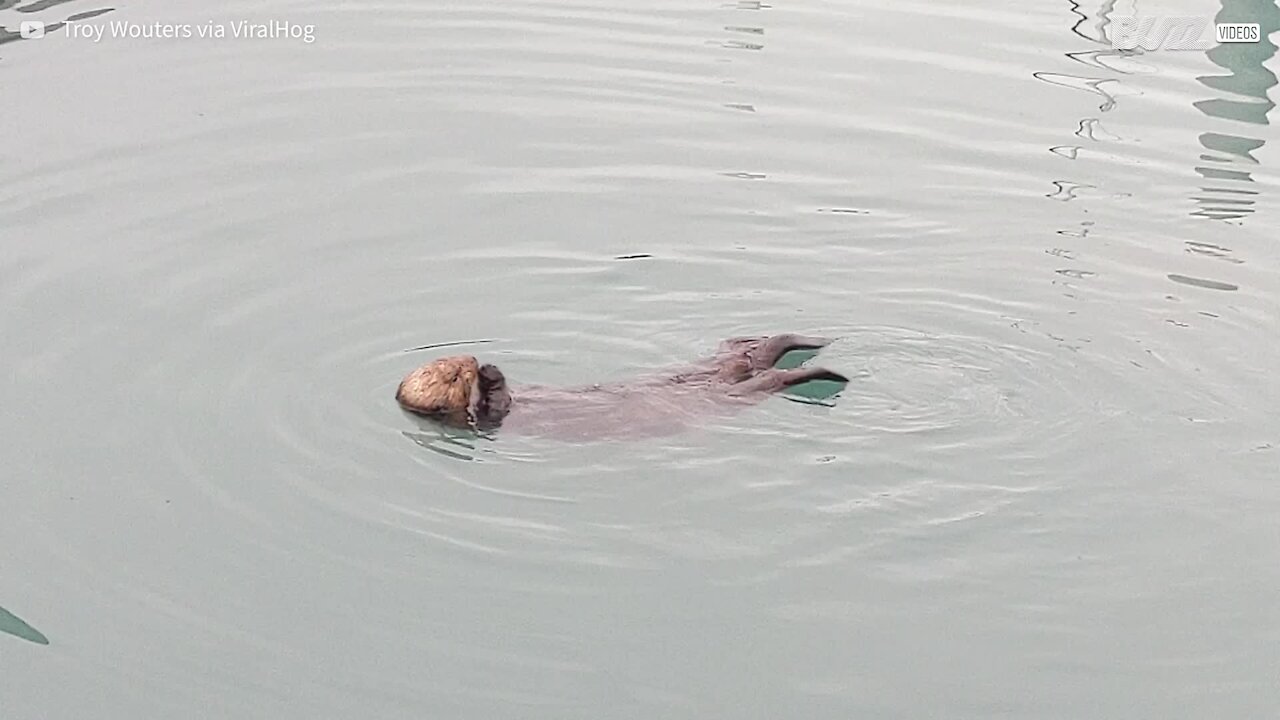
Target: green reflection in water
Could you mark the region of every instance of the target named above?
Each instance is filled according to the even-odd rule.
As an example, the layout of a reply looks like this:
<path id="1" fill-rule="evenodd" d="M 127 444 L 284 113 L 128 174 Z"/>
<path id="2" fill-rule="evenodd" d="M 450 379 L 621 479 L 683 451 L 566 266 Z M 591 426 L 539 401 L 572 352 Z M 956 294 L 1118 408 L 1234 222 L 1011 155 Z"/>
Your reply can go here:
<path id="1" fill-rule="evenodd" d="M 0 606 L 0 631 L 39 644 L 48 645 L 49 641 L 44 635 L 21 619 L 4 609 Z"/>
<path id="2" fill-rule="evenodd" d="M 1214 20 L 1218 23 L 1259 23 L 1262 36 L 1258 43 L 1223 43 L 1207 51 L 1206 56 L 1216 65 L 1230 71 L 1229 75 L 1202 76 L 1196 79 L 1207 87 L 1222 92 L 1225 96 L 1194 102 L 1194 106 L 1208 116 L 1253 125 L 1269 125 L 1268 115 L 1276 104 L 1268 98 L 1268 90 L 1278 84 L 1277 76 L 1264 65 L 1278 49 L 1268 35 L 1280 29 L 1280 9 L 1274 0 L 1223 0 L 1222 8 Z M 1254 212 L 1252 196 L 1259 193 L 1238 183 L 1254 183 L 1250 169 L 1259 162 L 1253 153 L 1265 144 L 1264 140 L 1243 135 L 1207 132 L 1198 138 L 1207 152 L 1199 157 L 1203 164 L 1194 169 L 1207 181 L 1225 181 L 1232 184 L 1203 187 L 1204 196 L 1194 198 L 1200 206 L 1193 215 L 1215 219 L 1236 219 L 1245 217 Z"/>

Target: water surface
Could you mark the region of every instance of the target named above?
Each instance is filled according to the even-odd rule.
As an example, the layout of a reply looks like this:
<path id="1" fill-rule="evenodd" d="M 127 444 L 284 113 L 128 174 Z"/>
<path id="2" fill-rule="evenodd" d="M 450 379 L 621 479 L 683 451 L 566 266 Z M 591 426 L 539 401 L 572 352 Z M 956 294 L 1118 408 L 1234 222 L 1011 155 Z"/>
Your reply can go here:
<path id="1" fill-rule="evenodd" d="M 6 468 L 0 529 L 0 601 L 50 638 L 47 646 L 0 634 L 3 717 L 470 718 L 1184 718 L 1265 716 L 1277 706 L 1280 406 L 1280 263 L 1274 41 L 1195 52 L 1115 53 L 1105 39 L 1114 4 L 978 2 L 535 2 L 126 4 L 0 2 L 5 140 L 0 173 L 0 462 Z M 433 353 L 402 350 L 429 343 L 492 338 L 473 350 L 528 383 L 609 381 L 697 358 L 726 336 L 787 331 L 839 336 L 819 361 L 856 378 L 831 408 L 776 400 L 669 438 L 586 444 L 452 434 L 404 416 L 391 400 L 398 379 Z M 53 25 L 79 15 L 84 23 L 313 23 L 315 38 L 72 39 Z M 1176 9 L 1280 28 L 1275 3 L 1231 2 Z M 33 17 L 53 28 L 38 41 L 11 34 Z"/>

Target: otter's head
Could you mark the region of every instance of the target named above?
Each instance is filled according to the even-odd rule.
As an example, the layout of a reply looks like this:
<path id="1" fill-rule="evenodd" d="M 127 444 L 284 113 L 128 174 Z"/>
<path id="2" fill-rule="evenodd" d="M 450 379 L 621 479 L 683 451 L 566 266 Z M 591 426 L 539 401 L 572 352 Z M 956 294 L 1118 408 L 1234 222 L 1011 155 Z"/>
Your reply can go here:
<path id="1" fill-rule="evenodd" d="M 495 365 L 485 364 L 478 369 L 478 391 L 473 398 L 471 409 L 471 417 L 479 428 L 497 427 L 509 411 L 512 401 L 512 397 L 504 375 Z"/>
<path id="2" fill-rule="evenodd" d="M 480 366 L 473 356 L 452 356 L 436 360 L 413 371 L 399 385 L 396 395 L 397 402 L 405 409 L 418 414 L 436 417 L 450 424 L 458 426 L 481 425 L 488 427 L 496 426 L 506 414 L 511 404 L 511 397 L 503 375 L 494 365 Z"/>

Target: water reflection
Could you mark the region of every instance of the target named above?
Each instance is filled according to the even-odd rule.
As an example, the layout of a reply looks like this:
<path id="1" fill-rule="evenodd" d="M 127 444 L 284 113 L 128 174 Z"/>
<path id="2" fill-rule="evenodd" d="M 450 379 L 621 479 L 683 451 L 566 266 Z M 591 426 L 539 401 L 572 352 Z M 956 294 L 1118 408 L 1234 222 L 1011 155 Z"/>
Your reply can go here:
<path id="1" fill-rule="evenodd" d="M 87 20 L 113 11 L 115 8 L 101 8 L 73 14 L 60 21 L 46 22 L 44 29 L 46 34 L 52 34 L 63 28 L 67 23 Z M 0 0 L 0 11 L 11 9 L 19 13 L 32 14 L 73 0 L 42 0 L 19 7 L 14 8 L 18 0 Z M 0 25 L 0 44 L 11 42 L 23 39 L 18 31 L 9 29 L 5 26 Z M 37 18 L 21 18 L 24 20 Z"/>
<path id="2" fill-rule="evenodd" d="M 1096 43 L 1105 42 L 1107 35 L 1107 28 L 1110 23 L 1110 16 L 1116 6 L 1114 0 L 1109 0 L 1103 3 L 1095 18 L 1091 18 L 1089 14 L 1082 9 L 1080 3 L 1075 0 L 1070 0 L 1071 12 L 1079 18 L 1071 28 L 1072 32 L 1083 39 Z M 1092 19 L 1092 26 L 1087 27 Z"/>
<path id="3" fill-rule="evenodd" d="M 1092 68 L 1105 70 L 1123 75 L 1133 74 L 1139 69 L 1151 70 L 1135 64 L 1133 52 L 1114 49 L 1111 45 L 1108 32 L 1115 3 L 1110 1 L 1104 3 L 1093 17 L 1082 8 L 1079 2 L 1071 0 L 1071 12 L 1078 18 L 1071 28 L 1071 32 L 1097 46 L 1097 49 L 1064 53 L 1068 59 Z M 1046 83 L 1094 93 L 1103 99 L 1097 110 L 1110 113 L 1117 106 L 1119 97 L 1135 92 L 1128 89 L 1117 78 L 1083 76 L 1049 72 L 1035 72 L 1033 76 Z M 1119 137 L 1103 128 L 1098 117 L 1087 117 L 1079 120 L 1075 137 L 1095 142 L 1118 141 Z M 1059 145 L 1049 148 L 1050 152 L 1070 160 L 1077 160 L 1083 145 Z M 1080 185 L 1064 181 L 1056 181 L 1060 192 L 1063 185 Z"/>
<path id="4" fill-rule="evenodd" d="M 1231 255 L 1232 250 L 1212 243 L 1193 241 L 1185 241 L 1186 249 L 1188 253 L 1214 258 L 1233 264 L 1242 264 L 1244 261 Z"/>
<path id="5" fill-rule="evenodd" d="M 474 454 L 475 447 L 464 438 L 450 435 L 441 428 L 432 428 L 432 432 L 411 433 L 406 431 L 402 433 L 405 437 L 422 448 L 455 460 L 473 461 L 477 459 Z"/>
<path id="6" fill-rule="evenodd" d="M 1072 7 L 1071 12 L 1079 18 L 1071 28 L 1072 33 L 1098 46 L 1096 49 L 1064 53 L 1066 57 L 1075 62 L 1091 67 L 1116 72 L 1122 74 L 1133 74 L 1139 72 L 1154 72 L 1155 68 L 1136 62 L 1134 52 L 1113 48 L 1110 39 L 1111 16 L 1115 10 L 1115 1 L 1109 0 L 1101 5 L 1095 16 L 1091 16 L 1074 0 L 1070 0 Z"/>
<path id="7" fill-rule="evenodd" d="M 1275 106 L 1266 93 L 1277 84 L 1277 77 L 1264 65 L 1277 51 L 1268 34 L 1280 30 L 1280 9 L 1273 0 L 1223 0 L 1222 8 L 1214 20 L 1218 23 L 1259 23 L 1261 31 L 1260 42 L 1221 44 L 1206 52 L 1208 59 L 1216 65 L 1230 71 L 1229 75 L 1200 76 L 1196 79 L 1207 87 L 1222 92 L 1222 96 L 1194 102 L 1193 106 L 1209 117 L 1261 126 L 1269 125 L 1268 114 Z M 1201 194 L 1192 198 L 1198 206 L 1192 216 L 1227 220 L 1247 217 L 1254 212 L 1258 191 L 1245 184 L 1254 182 L 1251 169 L 1260 163 L 1253 153 L 1265 145 L 1264 140 L 1243 134 L 1204 132 L 1198 139 L 1207 152 L 1200 155 L 1201 163 L 1194 168 L 1200 176 L 1214 184 L 1200 187 Z"/>
<path id="8" fill-rule="evenodd" d="M 755 0 L 741 0 L 737 2 L 721 4 L 720 7 L 730 11 L 734 19 L 733 24 L 721 25 L 722 31 L 728 35 L 706 41 L 727 50 L 749 51 L 754 54 L 765 50 L 764 39 L 766 32 L 761 12 L 773 6 Z M 720 58 L 719 62 L 729 63 L 733 69 L 733 76 L 722 80 L 724 84 L 734 86 L 738 84 L 738 75 L 744 74 L 742 63 L 752 61 L 739 52 Z M 754 115 L 758 112 L 758 105 L 750 98 L 738 98 L 733 101 L 720 104 L 726 109 Z M 719 176 L 744 180 L 762 180 L 768 178 L 766 173 L 744 169 L 721 171 Z"/>
<path id="9" fill-rule="evenodd" d="M 1067 59 L 1093 69 L 1128 74 L 1117 66 L 1128 59 L 1127 54 L 1111 47 L 1108 38 L 1108 29 L 1115 2 L 1106 1 L 1096 13 L 1090 14 L 1075 0 L 1070 0 L 1072 14 L 1076 17 L 1070 29 L 1072 33 L 1094 45 L 1094 49 L 1065 53 Z M 1045 83 L 1096 94 L 1102 99 L 1097 108 L 1102 114 L 1114 110 L 1120 97 L 1130 93 L 1120 80 L 1113 77 L 1100 77 L 1041 71 L 1033 73 L 1033 77 Z M 1065 203 L 1080 199 L 1082 192 L 1098 192 L 1099 185 L 1063 178 L 1050 180 L 1054 188 L 1043 197 Z M 1090 280 L 1096 276 L 1094 272 L 1072 267 L 1054 269 L 1055 277 L 1051 282 L 1069 299 L 1079 299 L 1078 282 Z M 1114 142 L 1121 139 L 1104 129 L 1098 117 L 1085 117 L 1078 120 L 1074 136 L 1080 140 L 1092 143 Z M 1086 145 L 1070 143 L 1051 146 L 1048 151 L 1070 162 L 1078 160 Z M 1055 232 L 1058 236 L 1082 239 L 1089 233 L 1093 221 L 1084 221 L 1079 228 L 1061 228 Z M 1055 247 L 1045 249 L 1046 254 L 1073 262 L 1076 257 L 1071 248 Z"/>
<path id="10" fill-rule="evenodd" d="M 1215 280 L 1194 277 L 1178 274 L 1168 274 L 1168 279 L 1175 282 L 1182 284 L 1205 289 L 1224 291 L 1235 291 L 1239 289 L 1238 285 Z"/>
<path id="11" fill-rule="evenodd" d="M 482 450 L 477 447 L 478 442 L 486 440 L 490 436 L 467 429 L 455 428 L 431 418 L 405 413 L 406 417 L 412 420 L 418 427 L 418 432 L 403 431 L 402 435 L 415 444 L 424 449 L 455 460 L 477 461 Z"/>
<path id="12" fill-rule="evenodd" d="M 1248 132 L 1248 126 L 1269 126 L 1268 116 L 1275 104 L 1266 95 L 1278 82 L 1275 74 L 1264 66 L 1277 49 L 1267 35 L 1280 29 L 1280 11 L 1275 0 L 1223 0 L 1215 23 L 1259 23 L 1262 36 L 1261 42 L 1218 44 L 1204 53 L 1209 60 L 1231 74 L 1197 77 L 1201 84 L 1220 92 L 1220 96 L 1191 103 L 1205 115 L 1234 123 L 1204 130 L 1198 138 L 1202 151 L 1194 168 L 1202 183 L 1190 197 L 1197 204 L 1193 216 L 1223 220 L 1237 220 L 1254 214 L 1260 191 L 1251 174 L 1260 163 L 1257 153 L 1265 144 L 1260 132 Z M 1143 50 L 1116 50 L 1111 44 L 1113 13 L 1133 14 L 1142 12 L 1129 6 L 1120 12 L 1111 0 L 1090 11 L 1074 0 L 1069 0 L 1074 17 L 1070 32 L 1096 46 L 1092 49 L 1065 53 L 1067 58 L 1094 71 L 1083 74 L 1039 72 L 1033 76 L 1046 83 L 1092 93 L 1103 98 L 1098 110 L 1103 113 L 1114 111 L 1122 96 L 1141 93 L 1125 77 L 1160 72 L 1160 64 L 1153 58 L 1151 65 L 1140 61 Z M 1081 118 L 1074 134 L 1082 143 L 1059 144 L 1048 149 L 1060 158 L 1075 161 L 1094 143 L 1118 143 L 1126 140 L 1104 128 L 1098 116 Z M 1216 244 L 1186 241 L 1185 252 L 1234 264 L 1242 263 L 1229 248 Z M 1048 198 L 1064 202 L 1077 199 L 1081 190 L 1098 190 L 1096 186 L 1076 180 L 1056 179 Z M 1166 277 L 1174 282 L 1203 289 L 1229 291 L 1238 289 L 1235 284 L 1171 273 Z M 1245 130 L 1235 130 L 1236 123 L 1244 123 Z M 1071 236 L 1067 230 L 1057 234 Z M 1173 51 L 1159 51 L 1173 56 Z"/>
<path id="13" fill-rule="evenodd" d="M 0 606 L 0 631 L 38 644 L 48 645 L 49 641 L 43 634 L 24 621 Z"/>
<path id="14" fill-rule="evenodd" d="M 1078 198 L 1078 191 L 1084 189 L 1096 189 L 1096 186 L 1088 184 L 1065 181 L 1052 181 L 1055 188 L 1053 192 L 1047 193 L 1045 197 L 1060 201 L 1067 202 Z"/>
<path id="15" fill-rule="evenodd" d="M 1113 78 L 1095 78 L 1048 72 L 1038 72 L 1033 75 L 1038 79 L 1048 83 L 1085 91 L 1097 94 L 1103 99 L 1098 108 L 1101 112 L 1107 112 L 1115 108 L 1118 99 L 1122 94 L 1118 90 L 1122 86 L 1119 81 Z M 1107 85 L 1111 83 L 1115 83 L 1115 88 Z"/>

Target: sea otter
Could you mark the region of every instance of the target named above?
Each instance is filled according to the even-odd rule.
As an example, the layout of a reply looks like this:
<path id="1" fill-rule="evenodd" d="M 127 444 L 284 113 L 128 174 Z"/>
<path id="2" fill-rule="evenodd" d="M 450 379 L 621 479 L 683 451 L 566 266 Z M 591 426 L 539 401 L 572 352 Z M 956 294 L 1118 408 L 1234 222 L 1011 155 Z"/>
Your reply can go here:
<path id="1" fill-rule="evenodd" d="M 522 386 L 512 392 L 503 373 L 494 364 L 480 364 L 473 356 L 455 356 L 438 359 L 413 371 L 399 385 L 395 398 L 406 411 L 437 418 L 451 425 L 487 429 L 502 428 L 531 434 L 570 437 L 643 436 L 667 434 L 696 418 L 721 409 L 741 407 L 787 387 L 817 379 L 848 383 L 847 377 L 822 367 L 777 368 L 773 367 L 788 350 L 825 348 L 831 341 L 826 338 L 785 334 L 768 337 L 736 337 L 722 342 L 716 354 L 690 366 L 630 382 L 565 388 Z"/>

